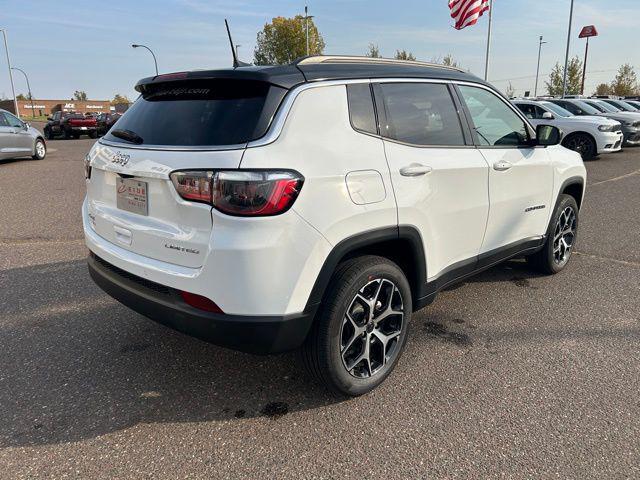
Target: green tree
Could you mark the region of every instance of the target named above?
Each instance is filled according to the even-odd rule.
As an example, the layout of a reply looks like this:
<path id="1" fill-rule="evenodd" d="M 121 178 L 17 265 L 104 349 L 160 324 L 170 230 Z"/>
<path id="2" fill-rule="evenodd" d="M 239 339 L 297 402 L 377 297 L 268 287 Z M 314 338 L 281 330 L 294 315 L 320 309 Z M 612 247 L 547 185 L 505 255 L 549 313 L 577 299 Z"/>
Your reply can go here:
<path id="1" fill-rule="evenodd" d="M 442 62 L 436 62 L 438 63 L 442 63 L 443 65 L 457 68 L 461 68 L 461 66 L 453 57 L 450 53 L 443 58 Z"/>
<path id="2" fill-rule="evenodd" d="M 375 58 L 382 58 L 382 56 L 380 53 L 379 48 L 377 44 L 370 43 L 368 46 L 368 50 L 365 54 L 366 57 Z"/>
<path id="3" fill-rule="evenodd" d="M 306 55 L 306 22 L 303 16 L 298 15 L 293 18 L 278 17 L 273 18 L 271 23 L 265 24 L 264 29 L 257 34 L 257 44 L 254 51 L 254 64 L 259 65 L 278 65 L 291 63 L 295 59 Z M 323 54 L 325 43 L 313 20 L 309 17 L 309 55 L 316 55 Z"/>
<path id="4" fill-rule="evenodd" d="M 576 95 L 581 93 L 583 63 L 577 55 L 569 60 L 567 71 L 568 72 L 567 79 L 566 94 Z M 545 82 L 546 84 L 548 95 L 553 96 L 562 95 L 563 91 L 563 83 L 564 69 L 558 61 L 552 70 L 549 76 L 549 80 Z"/>
<path id="5" fill-rule="evenodd" d="M 594 95 L 611 95 L 612 93 L 611 87 L 609 84 L 605 83 L 600 83 L 596 88 Z"/>
<path id="6" fill-rule="evenodd" d="M 404 50 L 396 50 L 396 53 L 394 57 L 397 60 L 403 60 L 414 61 L 417 59 L 416 58 L 411 52 L 407 52 L 407 51 L 403 49 Z"/>
<path id="7" fill-rule="evenodd" d="M 637 94 L 638 88 L 637 76 L 632 65 L 628 64 L 623 64 L 619 69 L 617 74 L 611 84 L 611 93 L 614 95 L 625 96 L 629 96 Z"/>
<path id="8" fill-rule="evenodd" d="M 127 96 L 125 95 L 116 94 L 111 102 L 110 101 L 111 105 L 124 104 L 130 104 L 131 102 Z"/>
<path id="9" fill-rule="evenodd" d="M 73 95 L 73 100 L 80 101 L 85 101 L 87 100 L 87 96 L 86 92 L 82 91 L 78 91 L 76 90 Z"/>
<path id="10" fill-rule="evenodd" d="M 27 100 L 28 100 L 28 96 L 25 95 L 21 93 L 16 96 L 16 100 L 22 101 Z"/>

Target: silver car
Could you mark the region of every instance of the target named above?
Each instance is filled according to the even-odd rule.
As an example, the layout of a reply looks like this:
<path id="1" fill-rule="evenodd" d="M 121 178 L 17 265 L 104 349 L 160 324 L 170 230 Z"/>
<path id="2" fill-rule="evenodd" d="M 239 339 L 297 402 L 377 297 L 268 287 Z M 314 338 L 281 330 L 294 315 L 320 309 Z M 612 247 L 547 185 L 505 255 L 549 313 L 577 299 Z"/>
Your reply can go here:
<path id="1" fill-rule="evenodd" d="M 31 157 L 38 160 L 44 159 L 46 155 L 46 143 L 41 133 L 9 112 L 4 110 L 0 109 L 0 159 L 6 159 L 24 157 Z"/>

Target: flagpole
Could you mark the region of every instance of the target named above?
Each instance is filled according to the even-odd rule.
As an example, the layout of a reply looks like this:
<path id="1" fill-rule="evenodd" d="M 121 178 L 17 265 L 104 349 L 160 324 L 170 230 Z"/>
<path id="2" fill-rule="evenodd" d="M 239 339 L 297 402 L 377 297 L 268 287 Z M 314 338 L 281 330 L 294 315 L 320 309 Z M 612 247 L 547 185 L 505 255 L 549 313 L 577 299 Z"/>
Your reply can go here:
<path id="1" fill-rule="evenodd" d="M 488 81 L 489 58 L 490 52 L 491 34 L 492 20 L 492 16 L 493 4 L 492 0 L 489 0 L 489 8 L 488 31 L 487 38 L 486 53 L 485 66 L 485 70 L 484 81 Z"/>

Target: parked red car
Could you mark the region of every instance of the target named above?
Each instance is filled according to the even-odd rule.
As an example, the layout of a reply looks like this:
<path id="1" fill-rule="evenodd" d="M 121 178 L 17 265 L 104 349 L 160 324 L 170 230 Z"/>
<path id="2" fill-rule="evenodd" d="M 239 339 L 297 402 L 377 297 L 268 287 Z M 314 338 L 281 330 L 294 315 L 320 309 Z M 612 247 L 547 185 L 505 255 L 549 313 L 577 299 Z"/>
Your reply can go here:
<path id="1" fill-rule="evenodd" d="M 62 136 L 66 139 L 74 138 L 78 138 L 82 135 L 87 135 L 92 138 L 97 138 L 97 122 L 95 118 L 91 116 L 86 116 L 80 113 L 70 112 L 64 112 L 58 111 L 48 118 L 48 123 L 44 128 L 44 132 L 47 139 L 51 140 L 58 136 Z"/>

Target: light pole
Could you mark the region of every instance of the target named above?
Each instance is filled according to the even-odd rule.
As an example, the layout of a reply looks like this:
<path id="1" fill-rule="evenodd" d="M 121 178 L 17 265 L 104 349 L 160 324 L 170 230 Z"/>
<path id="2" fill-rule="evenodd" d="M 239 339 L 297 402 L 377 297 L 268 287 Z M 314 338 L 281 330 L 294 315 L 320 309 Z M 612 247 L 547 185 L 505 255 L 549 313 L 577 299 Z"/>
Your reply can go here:
<path id="1" fill-rule="evenodd" d="M 151 54 L 153 57 L 155 66 L 156 76 L 158 76 L 158 70 L 157 61 L 156 57 L 154 53 L 148 46 L 139 44 L 131 44 L 132 48 L 144 48 L 148 50 Z"/>
<path id="2" fill-rule="evenodd" d="M 11 67 L 12 70 L 15 70 L 21 72 L 24 76 L 26 81 L 28 92 L 29 99 L 31 104 L 32 112 L 32 118 L 35 118 L 35 110 L 33 102 L 33 98 L 28 77 L 25 71 L 19 68 L 15 67 Z"/>
<path id="3" fill-rule="evenodd" d="M 534 92 L 534 97 L 537 97 L 538 80 L 539 76 L 539 71 L 541 55 L 541 49 L 542 45 L 547 43 L 549 42 L 543 41 L 543 37 L 542 34 L 539 38 L 539 47 L 537 65 L 536 76 Z"/>
<path id="4" fill-rule="evenodd" d="M 574 2 L 574 0 L 571 0 L 569 22 L 567 40 L 564 71 L 563 79 L 562 98 L 564 98 L 566 93 L 567 80 L 568 70 L 567 72 L 568 66 L 568 61 L 570 44 L 572 21 Z"/>
<path id="5" fill-rule="evenodd" d="M 6 34 L 5 29 L 0 29 L 3 35 L 4 43 L 9 71 L 9 74 L 12 91 L 15 112 L 16 116 L 20 117 L 19 113 L 17 101 L 15 93 L 14 83 L 13 80 L 12 71 Z"/>
<path id="6" fill-rule="evenodd" d="M 310 53 L 309 36 L 309 19 L 311 19 L 315 17 L 313 16 L 308 15 L 308 8 L 309 7 L 305 6 L 305 16 L 303 17 L 305 20 L 306 42 L 306 54 L 308 57 Z"/>

